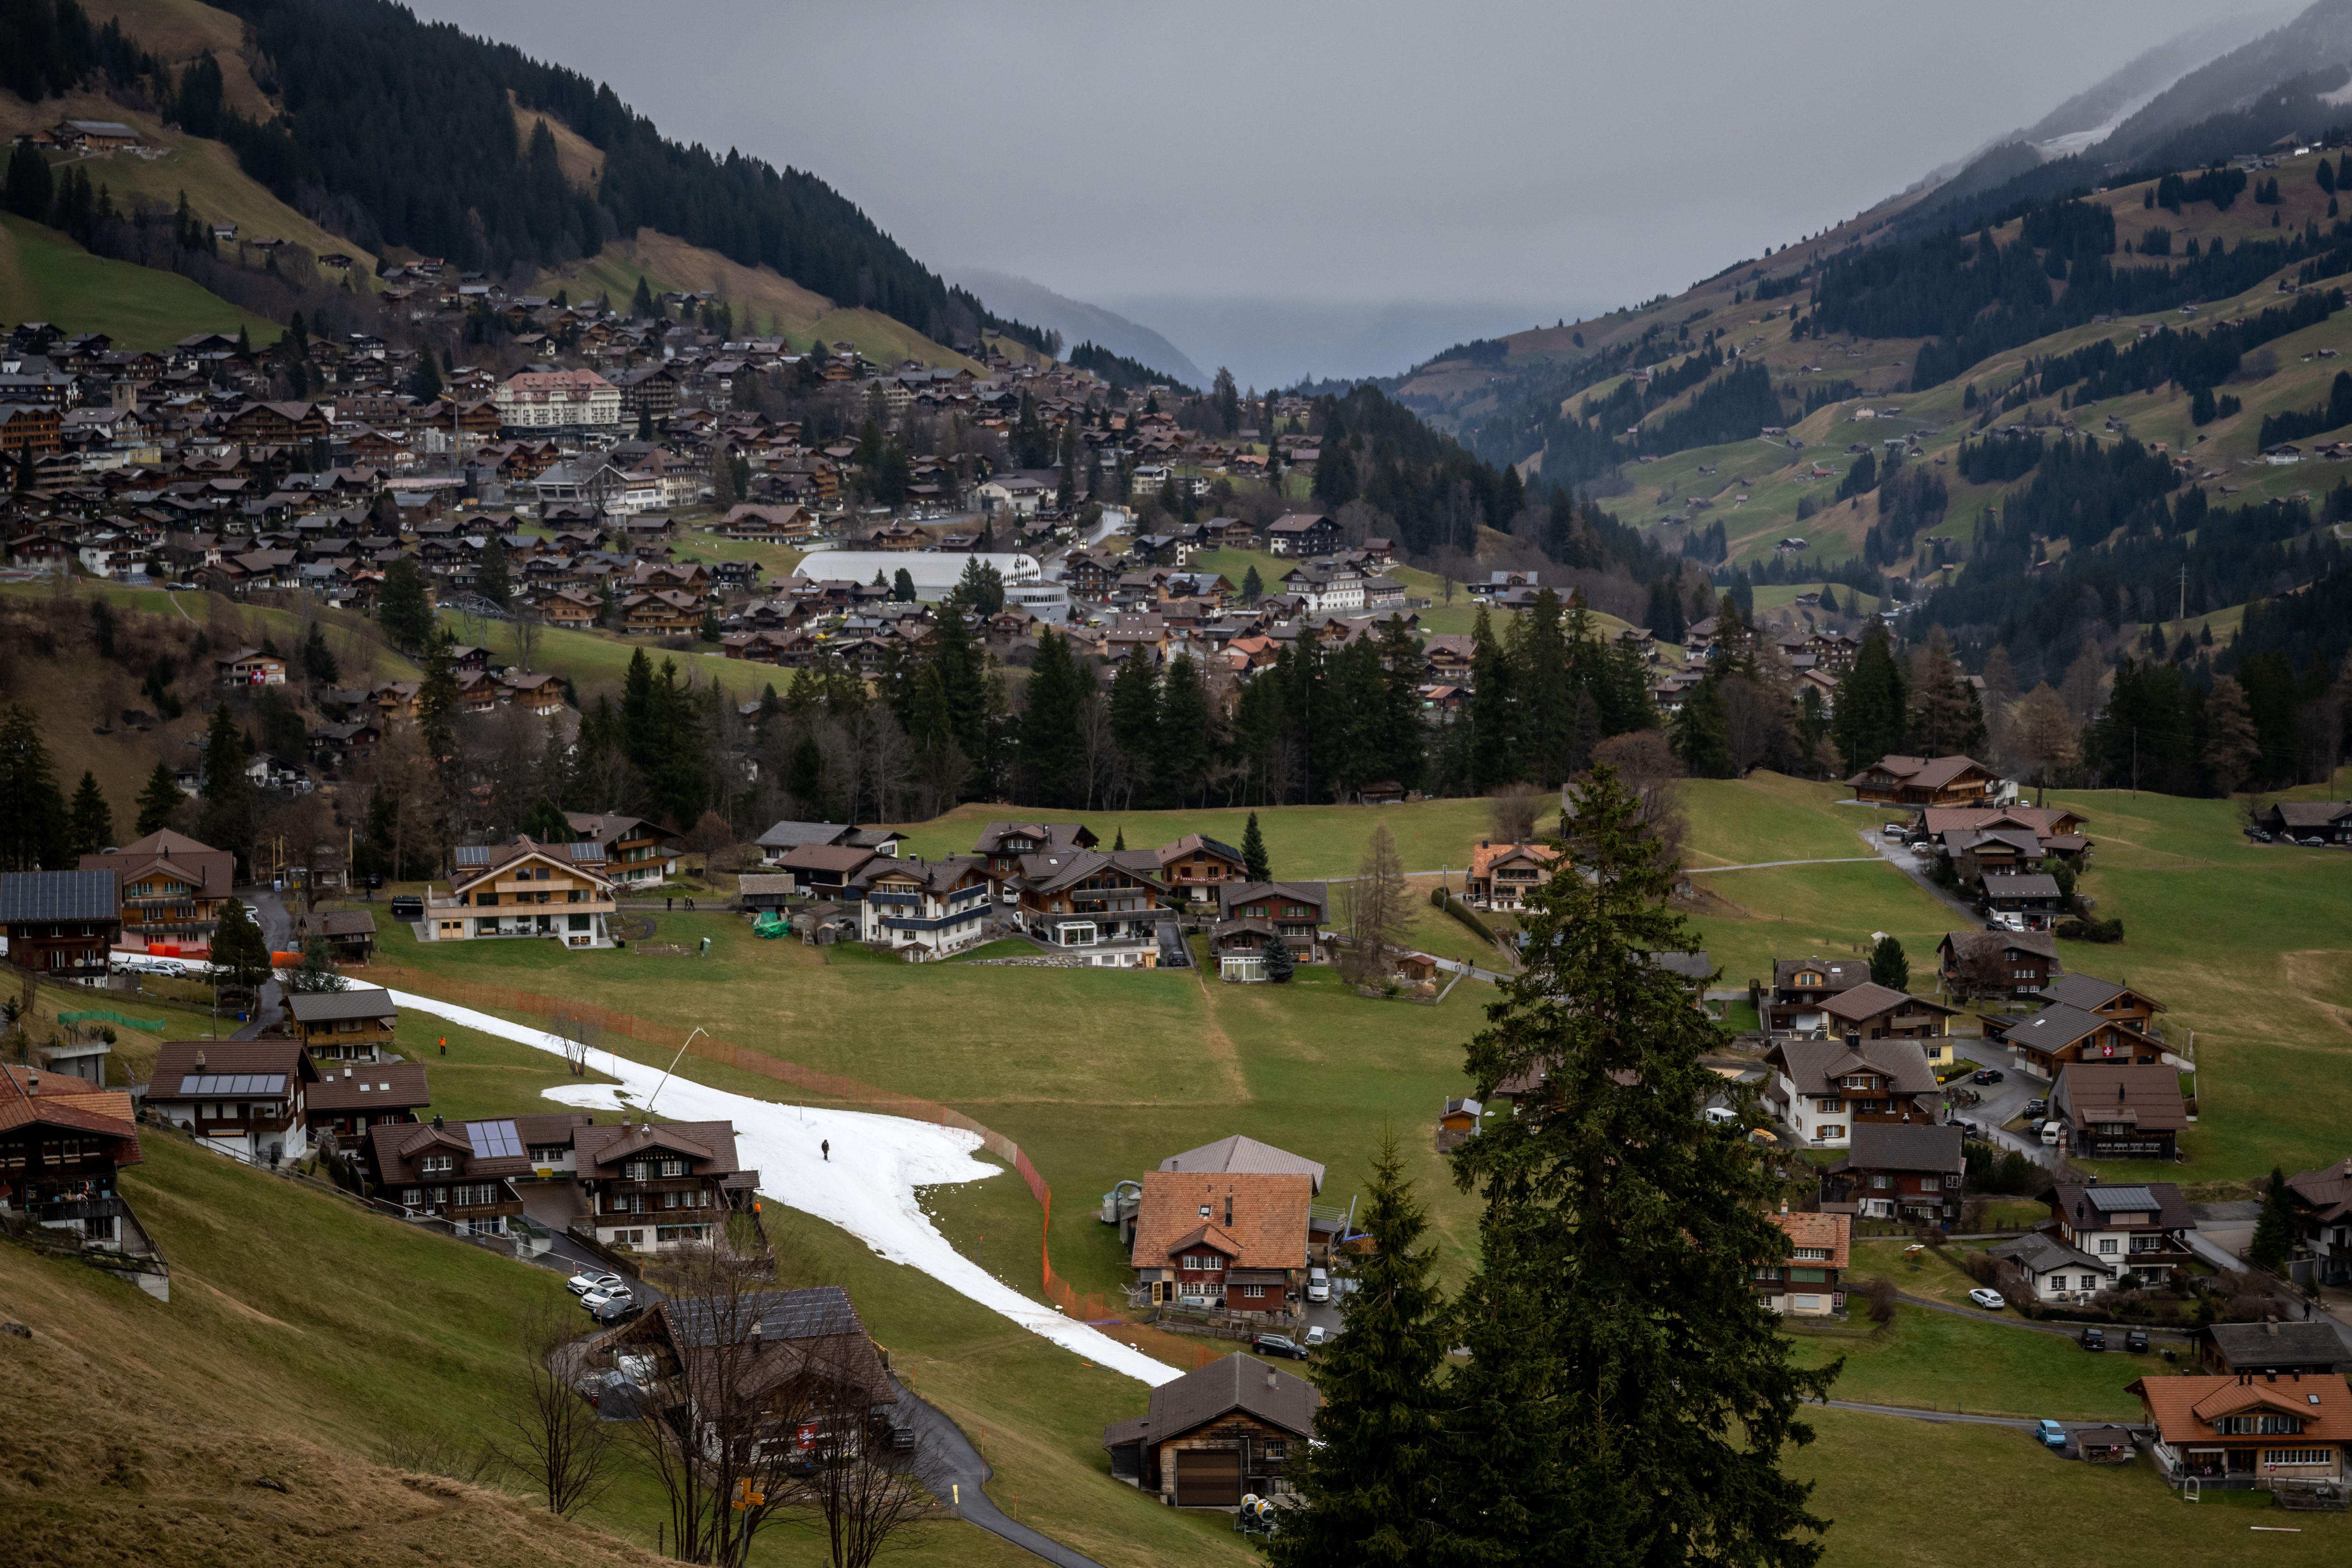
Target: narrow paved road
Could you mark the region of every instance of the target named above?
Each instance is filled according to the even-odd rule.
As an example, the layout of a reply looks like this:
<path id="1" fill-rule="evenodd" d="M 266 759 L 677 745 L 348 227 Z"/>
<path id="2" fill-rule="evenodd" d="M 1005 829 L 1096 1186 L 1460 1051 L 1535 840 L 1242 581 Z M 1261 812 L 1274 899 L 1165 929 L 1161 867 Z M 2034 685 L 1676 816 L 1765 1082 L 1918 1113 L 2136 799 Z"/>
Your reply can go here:
<path id="1" fill-rule="evenodd" d="M 257 923 L 268 948 L 274 952 L 289 951 L 293 944 L 293 921 L 281 897 L 271 889 L 257 886 L 238 895 L 257 912 Z M 259 989 L 249 1021 L 231 1037 L 248 1040 L 283 1022 L 285 1016 L 283 986 L 274 979 L 265 982 Z"/>
<path id="2" fill-rule="evenodd" d="M 961 1518 L 1062 1568 L 1103 1568 L 1098 1563 L 1007 1516 L 986 1495 L 982 1485 L 992 1472 L 962 1430 L 941 1412 L 902 1387 L 895 1415 L 897 1422 L 913 1428 L 940 1472 L 934 1484 L 937 1491 L 953 1500 Z"/>
<path id="3" fill-rule="evenodd" d="M 1685 876 L 1739 870 L 1826 864 L 1867 863 L 1885 858 L 1878 855 L 1861 857 L 1808 858 L 1706 867 L 1686 867 L 1683 868 Z"/>
<path id="4" fill-rule="evenodd" d="M 1864 829 L 1857 834 L 1876 854 L 1907 876 L 1919 887 L 1960 919 L 1966 930 L 1983 930 L 1984 920 L 1973 908 L 1937 884 L 1918 868 L 1916 859 L 1903 844 L 1891 844 Z"/>
<path id="5" fill-rule="evenodd" d="M 2032 1419 L 1975 1415 L 1874 1404 L 1828 1399 L 1819 1403 L 1828 1408 L 1879 1414 L 1937 1424 L 1960 1424 L 1994 1426 L 2032 1431 L 2038 1424 Z"/>

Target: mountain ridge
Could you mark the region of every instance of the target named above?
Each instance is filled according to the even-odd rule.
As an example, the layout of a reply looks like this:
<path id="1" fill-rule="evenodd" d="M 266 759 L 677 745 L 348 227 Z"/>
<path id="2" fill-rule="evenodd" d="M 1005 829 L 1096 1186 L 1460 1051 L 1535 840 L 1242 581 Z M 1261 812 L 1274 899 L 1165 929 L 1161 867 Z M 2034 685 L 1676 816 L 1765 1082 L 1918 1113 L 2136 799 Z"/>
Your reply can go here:
<path id="1" fill-rule="evenodd" d="M 1190 386 L 1206 387 L 1211 376 L 1161 332 L 1109 309 L 1070 298 L 1025 278 L 988 268 L 963 267 L 941 268 L 943 277 L 974 294 L 996 312 L 1061 333 L 1065 351 L 1086 341 L 1169 375 Z"/>

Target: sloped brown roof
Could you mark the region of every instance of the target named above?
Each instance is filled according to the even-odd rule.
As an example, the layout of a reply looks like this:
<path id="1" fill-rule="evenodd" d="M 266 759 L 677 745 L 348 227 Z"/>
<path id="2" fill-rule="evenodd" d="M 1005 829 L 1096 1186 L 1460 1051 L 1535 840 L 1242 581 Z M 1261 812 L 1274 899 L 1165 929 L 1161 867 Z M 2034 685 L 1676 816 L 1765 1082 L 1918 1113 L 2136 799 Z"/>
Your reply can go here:
<path id="1" fill-rule="evenodd" d="M 582 1173 L 586 1174 L 593 1168 L 611 1166 L 648 1151 L 662 1150 L 686 1156 L 694 1175 L 724 1174 L 738 1171 L 734 1129 L 730 1121 L 626 1123 L 584 1126 L 574 1131 L 573 1143 Z"/>
<path id="2" fill-rule="evenodd" d="M 321 1081 L 308 1091 L 305 1102 L 311 1112 L 359 1110 L 418 1109 L 430 1103 L 425 1066 L 415 1062 L 353 1063 L 328 1068 L 322 1073 Z"/>
<path id="3" fill-rule="evenodd" d="M 1867 1019 L 1894 1010 L 1906 1004 L 1947 1014 L 1957 1013 L 1958 1009 L 1866 981 L 1829 996 L 1820 1005 L 1826 1014 L 1852 1021 Z"/>
<path id="4" fill-rule="evenodd" d="M 2077 1127 L 2098 1121 L 2129 1121 L 2141 1131 L 2181 1130 L 2188 1124 L 2177 1069 L 2161 1064 L 2144 1066 L 2123 1062 L 2079 1061 L 2063 1065 L 2052 1092 L 2052 1104 L 2063 1108 Z"/>
<path id="5" fill-rule="evenodd" d="M 2292 1415 L 2303 1421 L 2302 1439 L 2333 1444 L 2352 1441 L 2352 1387 L 2336 1375 L 2284 1376 L 2277 1382 L 2244 1381 L 2232 1373 L 2168 1377 L 2149 1376 L 2132 1382 L 2126 1391 L 2140 1396 L 2162 1440 L 2174 1447 L 2186 1442 L 2208 1442 L 2221 1436 L 2212 1423 L 2230 1415 L 2271 1413 Z M 2273 1436 L 2263 1440 L 2275 1444 L 2284 1440 Z"/>
<path id="6" fill-rule="evenodd" d="M 1151 1171 L 1144 1173 L 1131 1256 L 1140 1267 L 1156 1267 L 1210 1226 L 1230 1239 L 1235 1266 L 1287 1269 L 1304 1267 L 1307 1255 L 1308 1214 L 1314 1184 L 1304 1173 L 1187 1172 Z M 1231 1222 L 1226 1221 L 1226 1200 L 1231 1199 Z"/>
<path id="7" fill-rule="evenodd" d="M 1251 1355 L 1237 1352 L 1152 1389 L 1146 1415 L 1114 1424 L 1105 1429 L 1104 1446 L 1139 1441 L 1154 1445 L 1184 1436 L 1234 1411 L 1240 1410 L 1301 1438 L 1311 1437 L 1321 1396 L 1311 1384 Z"/>
<path id="8" fill-rule="evenodd" d="M 1769 1214 L 1766 1218 L 1788 1234 L 1792 1248 L 1817 1248 L 1826 1250 L 1828 1267 L 1845 1268 L 1850 1264 L 1851 1216 L 1843 1214 L 1809 1213 Z"/>
<path id="9" fill-rule="evenodd" d="M 1967 756 L 1950 755 L 1935 758 L 1886 755 L 1875 765 L 1853 775 L 1845 782 L 1857 784 L 1874 772 L 1883 771 L 1895 776 L 1899 783 L 1907 787 L 1938 788 L 1972 771 L 1993 776 L 1992 770 Z"/>

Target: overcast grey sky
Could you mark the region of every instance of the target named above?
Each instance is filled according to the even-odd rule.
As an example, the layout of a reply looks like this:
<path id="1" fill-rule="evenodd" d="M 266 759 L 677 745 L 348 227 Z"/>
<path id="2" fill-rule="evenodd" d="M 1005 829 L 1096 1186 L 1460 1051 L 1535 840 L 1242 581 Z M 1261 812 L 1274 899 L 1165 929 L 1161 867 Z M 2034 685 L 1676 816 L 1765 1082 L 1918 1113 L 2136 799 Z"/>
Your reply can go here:
<path id="1" fill-rule="evenodd" d="M 1290 301 L 1315 302 L 1325 319 L 1400 306 L 1511 326 L 1635 301 L 1845 217 L 2000 132 L 2031 121 L 2156 42 L 2235 6 L 2200 0 L 1976 0 L 1962 7 L 1843 0 L 1660 0 L 1612 4 L 1187 4 L 752 3 L 749 0 L 413 0 L 420 12 L 508 40 L 604 79 L 672 135 L 810 169 L 845 194 L 925 262 L 1001 269 L 1113 308 L 1239 320 Z M 1150 321 L 1205 363 L 1221 354 L 1164 320 Z"/>

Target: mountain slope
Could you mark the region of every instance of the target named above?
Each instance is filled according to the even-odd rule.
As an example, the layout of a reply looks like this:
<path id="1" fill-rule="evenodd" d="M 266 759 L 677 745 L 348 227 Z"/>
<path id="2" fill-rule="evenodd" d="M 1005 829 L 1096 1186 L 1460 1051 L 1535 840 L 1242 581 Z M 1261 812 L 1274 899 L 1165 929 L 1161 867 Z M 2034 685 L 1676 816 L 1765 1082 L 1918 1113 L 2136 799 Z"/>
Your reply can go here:
<path id="1" fill-rule="evenodd" d="M 197 331 L 249 332 L 256 342 L 275 339 L 278 326 L 216 297 L 184 277 L 92 255 L 56 230 L 11 216 L 0 216 L 0 319 L 50 321 L 75 331 L 105 331 L 123 348 L 163 349 Z"/>
<path id="2" fill-rule="evenodd" d="M 1107 309 L 1068 298 L 1021 277 L 980 268 L 950 268 L 946 275 L 986 302 L 992 310 L 1062 333 L 1065 350 L 1089 342 L 1196 387 L 1207 387 L 1210 377 L 1161 333 Z"/>
<path id="3" fill-rule="evenodd" d="M 2295 13 L 2291 5 L 2227 16 L 2184 33 L 2141 54 L 2101 81 L 2074 96 L 2035 123 L 2001 141 L 2026 142 L 2048 158 L 2080 152 L 2113 133 L 2129 118 L 2155 109 L 2157 100 L 2190 76 L 2291 20 Z M 2205 117 L 2192 112 L 2189 120 Z"/>

